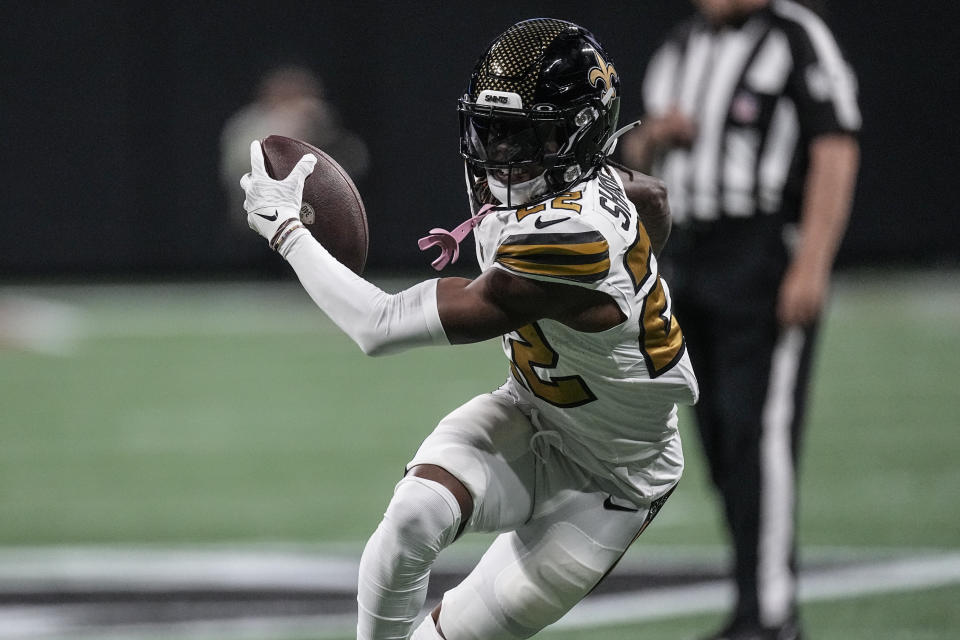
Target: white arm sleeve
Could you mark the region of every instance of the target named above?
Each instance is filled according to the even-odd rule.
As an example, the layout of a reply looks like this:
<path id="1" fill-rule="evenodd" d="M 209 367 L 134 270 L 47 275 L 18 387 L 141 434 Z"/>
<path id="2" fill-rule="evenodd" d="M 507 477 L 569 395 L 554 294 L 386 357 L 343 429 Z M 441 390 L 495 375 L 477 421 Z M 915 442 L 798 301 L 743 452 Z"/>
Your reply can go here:
<path id="1" fill-rule="evenodd" d="M 422 282 L 396 294 L 388 294 L 357 275 L 338 261 L 310 235 L 304 233 L 286 253 L 285 257 L 292 266 L 304 288 L 321 310 L 362 349 L 365 354 L 374 356 L 397 352 L 416 346 L 445 345 L 449 343 L 439 317 L 437 302 L 437 279 Z"/>

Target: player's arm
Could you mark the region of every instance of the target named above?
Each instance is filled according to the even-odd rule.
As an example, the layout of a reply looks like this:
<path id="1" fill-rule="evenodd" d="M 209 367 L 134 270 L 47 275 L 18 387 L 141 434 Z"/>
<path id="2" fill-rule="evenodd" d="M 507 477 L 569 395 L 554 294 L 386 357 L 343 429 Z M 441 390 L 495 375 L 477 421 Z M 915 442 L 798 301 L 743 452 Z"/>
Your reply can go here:
<path id="1" fill-rule="evenodd" d="M 438 314 L 447 337 L 452 344 L 476 342 L 496 337 L 535 321 L 546 318 L 561 322 L 579 331 L 594 332 L 609 329 L 623 321 L 625 317 L 609 294 L 576 286 L 535 280 L 513 275 L 500 269 L 491 269 L 476 279 L 446 278 L 439 280 L 437 288 Z"/>
<path id="2" fill-rule="evenodd" d="M 305 289 L 318 306 L 368 355 L 383 355 L 421 346 L 470 343 L 493 338 L 542 318 L 550 318 L 582 331 L 603 331 L 623 322 L 624 317 L 618 306 L 608 294 L 576 286 L 539 281 L 512 275 L 500 269 L 491 269 L 476 279 L 446 278 L 426 281 L 394 294 L 387 293 L 355 274 L 335 259 L 308 233 L 296 240 L 285 255 Z"/>
<path id="3" fill-rule="evenodd" d="M 618 169 L 628 199 L 634 204 L 638 215 L 650 239 L 654 253 L 659 256 L 669 237 L 672 225 L 671 215 L 667 197 L 666 185 L 661 180 L 637 171 L 626 171 Z"/>
<path id="4" fill-rule="evenodd" d="M 381 355 L 419 346 L 471 342 L 492 338 L 540 318 L 551 317 L 588 331 L 609 328 L 621 321 L 619 308 L 608 295 L 591 290 L 515 277 L 496 269 L 474 281 L 458 278 L 425 281 L 396 294 L 389 294 L 354 273 L 338 261 L 301 226 L 299 215 L 304 180 L 312 170 L 317 158 L 309 154 L 301 159 L 285 180 L 277 181 L 267 175 L 259 142 L 251 143 L 251 172 L 242 178 L 248 222 L 293 268 L 308 294 L 327 316 L 369 355 Z"/>

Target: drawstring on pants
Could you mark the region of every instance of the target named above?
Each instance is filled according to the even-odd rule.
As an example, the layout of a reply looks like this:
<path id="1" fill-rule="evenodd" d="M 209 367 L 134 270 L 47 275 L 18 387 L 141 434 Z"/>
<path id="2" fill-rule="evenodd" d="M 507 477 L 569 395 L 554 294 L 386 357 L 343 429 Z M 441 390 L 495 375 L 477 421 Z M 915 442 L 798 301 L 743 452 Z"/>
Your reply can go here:
<path id="1" fill-rule="evenodd" d="M 555 448 L 564 454 L 563 440 L 561 434 L 557 431 L 542 428 L 539 418 L 539 412 L 535 409 L 531 409 L 530 414 L 530 421 L 537 430 L 531 437 L 529 441 L 529 445 L 534 454 L 541 462 L 548 463 L 551 448 Z"/>

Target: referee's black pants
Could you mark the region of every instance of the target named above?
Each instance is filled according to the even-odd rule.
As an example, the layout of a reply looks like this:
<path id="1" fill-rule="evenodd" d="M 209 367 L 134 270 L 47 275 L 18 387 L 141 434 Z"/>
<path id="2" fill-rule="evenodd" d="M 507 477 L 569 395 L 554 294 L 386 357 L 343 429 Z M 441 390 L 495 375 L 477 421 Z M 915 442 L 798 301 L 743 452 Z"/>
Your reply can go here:
<path id="1" fill-rule="evenodd" d="M 675 316 L 682 327 L 702 392 L 695 408 L 698 427 L 713 482 L 721 497 L 734 549 L 734 576 L 737 588 L 736 623 L 777 627 L 796 614 L 796 561 L 795 522 L 797 499 L 797 462 L 816 327 L 782 328 L 775 317 L 778 292 L 788 259 L 779 219 L 772 217 L 720 221 L 693 229 L 675 229 L 663 265 L 673 299 Z"/>

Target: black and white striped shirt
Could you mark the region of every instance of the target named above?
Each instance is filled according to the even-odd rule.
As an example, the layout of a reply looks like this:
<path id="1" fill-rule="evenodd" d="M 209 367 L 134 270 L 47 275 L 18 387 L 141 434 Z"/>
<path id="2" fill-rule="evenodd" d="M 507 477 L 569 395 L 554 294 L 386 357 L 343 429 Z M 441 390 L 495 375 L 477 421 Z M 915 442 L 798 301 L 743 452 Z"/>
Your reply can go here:
<path id="1" fill-rule="evenodd" d="M 694 17 L 674 29 L 649 63 L 643 89 L 647 116 L 661 115 L 675 108 L 697 123 L 696 140 L 690 149 L 673 148 L 657 160 L 653 173 L 667 182 L 673 219 L 680 224 L 690 220 L 711 221 L 722 217 L 743 218 L 762 213 L 783 213 L 789 221 L 798 217 L 807 160 L 807 147 L 812 138 L 828 132 L 858 132 L 861 118 L 857 100 L 856 79 L 826 24 L 814 13 L 792 0 L 775 0 L 736 26 L 714 27 L 702 17 Z"/>

